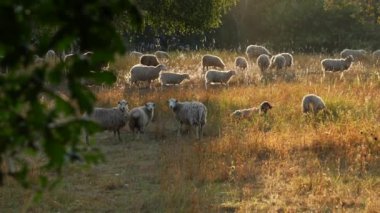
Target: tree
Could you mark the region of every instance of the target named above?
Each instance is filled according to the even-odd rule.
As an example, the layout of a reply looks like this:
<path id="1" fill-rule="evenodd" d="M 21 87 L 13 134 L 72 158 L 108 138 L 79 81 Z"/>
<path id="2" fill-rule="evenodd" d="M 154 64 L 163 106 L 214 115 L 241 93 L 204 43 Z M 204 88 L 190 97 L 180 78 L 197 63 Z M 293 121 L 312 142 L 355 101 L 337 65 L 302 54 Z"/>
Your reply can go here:
<path id="1" fill-rule="evenodd" d="M 28 159 L 43 155 L 45 160 L 36 167 L 60 173 L 64 165 L 72 159 L 82 158 L 89 163 L 97 162 L 102 159 L 99 150 L 83 145 L 80 138 L 81 132 L 84 128 L 91 133 L 98 131 L 98 126 L 80 118 L 84 112 L 91 112 L 96 97 L 87 87 L 82 84 L 82 80 L 90 79 L 98 83 L 106 83 L 110 84 L 115 81 L 115 76 L 110 72 L 101 72 L 96 69 L 102 62 L 112 60 L 115 53 L 124 53 L 123 39 L 120 34 L 127 28 L 137 28 L 142 25 L 142 17 L 137 6 L 126 0 L 111 0 L 107 1 L 99 0 L 86 1 L 68 0 L 37 0 L 33 1 L 23 0 L 16 2 L 9 0 L 2 0 L 0 4 L 0 45 L 1 67 L 7 67 L 8 72 L 0 75 L 0 162 L 2 166 L 0 172 L 0 183 L 5 175 L 13 177 L 25 187 L 32 186 L 29 177 L 30 165 Z M 146 23 L 157 28 L 164 26 L 170 31 L 181 25 L 181 31 L 198 28 L 203 29 L 217 26 L 221 15 L 234 0 L 213 0 L 192 2 L 188 1 L 177 1 L 184 4 L 185 8 L 198 8 L 197 3 L 206 6 L 196 13 L 181 15 L 179 3 L 171 1 L 162 1 L 166 4 L 156 4 L 156 0 L 144 1 L 148 7 L 143 9 L 146 16 Z M 75 40 L 82 50 L 92 50 L 94 54 L 90 61 L 77 59 L 68 68 L 69 72 L 64 73 L 64 65 L 61 61 L 52 66 L 45 62 L 42 66 L 36 66 L 33 62 L 34 55 L 44 55 L 50 48 L 59 52 L 68 48 Z M 51 184 L 45 173 L 41 173 L 39 186 L 43 189 Z M 64 98 L 59 88 L 63 83 L 68 88 L 65 93 L 68 98 Z M 174 9 L 170 16 L 166 16 L 162 11 L 169 11 Z M 153 16 L 155 11 L 159 11 L 158 16 Z M 206 22 L 198 22 L 203 18 Z M 164 19 L 167 23 L 161 23 Z"/>

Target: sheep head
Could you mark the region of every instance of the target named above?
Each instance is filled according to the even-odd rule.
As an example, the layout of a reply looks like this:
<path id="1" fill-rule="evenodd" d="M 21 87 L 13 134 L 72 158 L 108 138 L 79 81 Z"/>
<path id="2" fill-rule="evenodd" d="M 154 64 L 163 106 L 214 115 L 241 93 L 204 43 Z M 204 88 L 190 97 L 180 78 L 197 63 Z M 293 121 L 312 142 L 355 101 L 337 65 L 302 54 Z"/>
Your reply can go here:
<path id="1" fill-rule="evenodd" d="M 169 107 L 172 109 L 174 109 L 176 106 L 178 102 L 179 101 L 173 98 L 170 98 L 168 101 Z"/>
<path id="2" fill-rule="evenodd" d="M 118 107 L 117 105 L 118 109 L 119 109 L 123 112 L 125 112 L 129 110 L 128 106 L 128 102 L 124 100 L 120 100 L 118 103 Z"/>

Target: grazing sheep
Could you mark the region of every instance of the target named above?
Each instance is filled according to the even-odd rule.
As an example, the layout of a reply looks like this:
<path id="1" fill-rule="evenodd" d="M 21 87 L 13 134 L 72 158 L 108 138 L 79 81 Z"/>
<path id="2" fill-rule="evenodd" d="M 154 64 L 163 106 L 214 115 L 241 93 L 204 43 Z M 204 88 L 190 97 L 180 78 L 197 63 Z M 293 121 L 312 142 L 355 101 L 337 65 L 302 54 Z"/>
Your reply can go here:
<path id="1" fill-rule="evenodd" d="M 205 77 L 205 87 L 207 90 L 207 85 L 210 83 L 220 83 L 226 85 L 228 88 L 228 83 L 232 76 L 235 75 L 236 75 L 236 71 L 231 70 L 229 71 L 222 71 L 214 70 L 210 70 L 206 72 Z"/>
<path id="2" fill-rule="evenodd" d="M 148 66 L 156 66 L 160 64 L 160 63 L 156 56 L 151 54 L 145 54 L 140 57 L 140 64 Z"/>
<path id="3" fill-rule="evenodd" d="M 256 62 L 262 74 L 270 67 L 271 62 L 269 56 L 265 54 L 263 54 L 258 57 Z"/>
<path id="4" fill-rule="evenodd" d="M 218 56 L 207 54 L 202 57 L 202 68 L 203 72 L 207 71 L 209 66 L 214 67 L 218 67 L 222 69 L 226 68 L 225 67 L 225 65 L 221 58 L 218 57 Z"/>
<path id="5" fill-rule="evenodd" d="M 246 54 L 249 60 L 253 62 L 254 60 L 255 62 L 256 58 L 263 54 L 265 54 L 269 56 L 271 56 L 271 54 L 264 46 L 254 45 L 248 45 L 246 49 Z"/>
<path id="6" fill-rule="evenodd" d="M 349 55 L 349 56 L 343 59 L 325 59 L 321 61 L 322 68 L 323 72 L 323 77 L 325 77 L 325 73 L 328 72 L 342 72 L 341 77 L 342 79 L 344 71 L 349 69 L 354 59 L 353 60 L 353 56 Z"/>
<path id="7" fill-rule="evenodd" d="M 285 67 L 291 67 L 293 64 L 293 58 L 292 54 L 288 53 L 280 53 L 280 55 L 282 55 L 285 59 L 286 60 Z"/>
<path id="8" fill-rule="evenodd" d="M 314 94 L 307 94 L 309 95 L 305 95 L 302 100 L 302 105 L 301 105 L 303 114 L 304 113 L 308 113 L 311 112 L 315 114 L 316 114 L 320 111 L 326 108 L 325 104 L 321 97 L 318 96 Z"/>
<path id="9" fill-rule="evenodd" d="M 341 58 L 346 58 L 351 55 L 355 61 L 357 61 L 365 59 L 365 58 L 367 54 L 367 52 L 365 50 L 361 49 L 357 50 L 351 49 L 344 49 L 340 54 Z"/>
<path id="10" fill-rule="evenodd" d="M 373 57 L 378 58 L 380 58 L 380 49 L 378 50 L 377 50 L 372 53 Z"/>
<path id="11" fill-rule="evenodd" d="M 162 59 L 168 60 L 169 58 L 169 54 L 167 52 L 163 51 L 157 51 L 154 53 L 157 58 L 161 60 Z"/>
<path id="12" fill-rule="evenodd" d="M 151 87 L 151 82 L 154 80 L 159 78 L 159 75 L 161 71 L 166 69 L 166 66 L 161 64 L 156 66 L 147 66 L 139 64 L 134 66 L 133 66 L 130 71 L 131 76 L 130 77 L 130 82 L 132 86 L 132 84 L 136 84 L 140 81 L 146 81 L 149 83 L 149 87 Z"/>
<path id="13" fill-rule="evenodd" d="M 259 107 L 251 107 L 253 108 L 235 110 L 235 111 L 230 115 L 236 118 L 251 118 L 253 115 L 258 114 L 266 114 L 271 108 L 272 110 L 272 105 L 267 101 L 265 101 L 261 103 Z"/>
<path id="14" fill-rule="evenodd" d="M 136 58 L 140 58 L 143 54 L 143 53 L 136 51 L 132 51 L 132 53 L 131 51 L 129 55 Z"/>
<path id="15" fill-rule="evenodd" d="M 237 57 L 235 60 L 235 66 L 240 69 L 243 70 L 247 69 L 248 64 L 247 60 L 243 57 Z"/>
<path id="16" fill-rule="evenodd" d="M 175 115 L 176 120 L 179 122 L 179 126 L 177 135 L 180 136 L 180 132 L 183 124 L 189 125 L 196 128 L 196 137 L 197 139 L 201 139 L 203 135 L 203 128 L 207 121 L 207 109 L 205 105 L 203 103 L 195 101 L 189 102 L 178 102 L 176 99 L 172 98 L 168 100 L 169 107 L 171 108 Z"/>
<path id="17" fill-rule="evenodd" d="M 155 103 L 151 102 L 147 102 L 144 106 L 137 107 L 132 109 L 129 113 L 129 125 L 130 129 L 134 134 L 137 130 L 137 138 L 139 138 L 140 133 L 143 134 L 145 129 L 152 120 L 154 115 Z"/>
<path id="18" fill-rule="evenodd" d="M 283 55 L 279 54 L 276 55 L 271 58 L 271 68 L 275 68 L 276 70 L 280 70 L 284 68 L 286 64 L 286 59 Z"/>
<path id="19" fill-rule="evenodd" d="M 46 53 L 44 58 L 45 62 L 49 63 L 50 64 L 54 64 L 56 63 L 58 58 L 57 55 L 54 50 L 48 50 L 47 53 Z"/>
<path id="20" fill-rule="evenodd" d="M 172 73 L 170 72 L 161 72 L 160 77 L 161 86 L 168 85 L 173 85 L 180 84 L 183 80 L 188 79 L 190 80 L 190 78 L 189 74 Z"/>
<path id="21" fill-rule="evenodd" d="M 126 123 L 128 119 L 128 102 L 124 100 L 122 100 L 118 102 L 118 106 L 117 107 L 109 108 L 94 108 L 93 112 L 89 115 L 85 114 L 83 118 L 89 119 L 97 123 L 105 130 L 109 130 L 114 132 L 114 136 L 117 133 L 119 141 L 121 141 L 120 133 L 119 130 L 126 125 Z M 88 145 L 88 135 L 86 131 L 86 142 Z"/>

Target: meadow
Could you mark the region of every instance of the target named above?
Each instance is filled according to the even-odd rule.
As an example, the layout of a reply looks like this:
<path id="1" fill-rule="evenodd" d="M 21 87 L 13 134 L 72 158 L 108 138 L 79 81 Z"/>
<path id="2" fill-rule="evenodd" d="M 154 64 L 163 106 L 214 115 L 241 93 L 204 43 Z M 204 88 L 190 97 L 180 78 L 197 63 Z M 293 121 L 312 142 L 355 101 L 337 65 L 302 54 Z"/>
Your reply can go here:
<path id="1" fill-rule="evenodd" d="M 55 189 L 45 193 L 41 203 L 32 202 L 33 191 L 25 191 L 9 178 L 0 190 L 0 212 L 225 212 L 378 212 L 380 208 L 380 73 L 375 61 L 371 59 L 355 63 L 345 74 L 343 80 L 339 80 L 339 75 L 329 75 L 323 80 L 320 63 L 321 59 L 330 56 L 315 54 L 294 54 L 295 65 L 286 71 L 285 75 L 269 82 L 257 81 L 257 65 L 249 66 L 249 84 L 245 83 L 242 71 L 232 79 L 229 88 L 216 85 L 206 91 L 201 77 L 201 56 L 206 52 L 173 52 L 169 61 L 165 62 L 170 71 L 190 73 L 192 79 L 179 86 L 162 88 L 155 82 L 155 89 L 129 87 L 126 81 L 130 67 L 139 62 L 131 56 L 118 56 L 111 66 L 116 72 L 118 79 L 114 86 L 105 86 L 93 88 L 98 98 L 97 106 L 113 106 L 121 99 L 127 99 L 131 108 L 153 100 L 157 105 L 154 121 L 140 140 L 136 140 L 127 127 L 122 130 L 122 143 L 110 132 L 99 133 L 92 137 L 91 146 L 101 149 L 107 159 L 104 163 L 91 167 L 75 164 L 64 169 L 64 177 Z M 199 100 L 209 108 L 203 140 L 197 141 L 193 132 L 176 137 L 177 124 L 166 103 L 169 98 L 181 100 Z M 324 98 L 330 115 L 304 116 L 301 110 L 301 98 L 311 92 Z M 235 110 L 259 105 L 264 99 L 275 105 L 268 115 L 245 120 L 233 119 L 229 114 Z M 223 51 L 211 53 L 221 56 L 229 69 L 234 69 L 234 58 L 240 54 L 235 52 Z"/>

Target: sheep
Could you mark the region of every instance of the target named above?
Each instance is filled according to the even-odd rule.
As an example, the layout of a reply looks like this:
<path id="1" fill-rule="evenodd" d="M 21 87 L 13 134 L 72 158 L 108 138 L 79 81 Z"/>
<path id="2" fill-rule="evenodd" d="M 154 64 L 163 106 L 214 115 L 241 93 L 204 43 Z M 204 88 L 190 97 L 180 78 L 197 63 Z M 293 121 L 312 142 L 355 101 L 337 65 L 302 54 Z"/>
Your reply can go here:
<path id="1" fill-rule="evenodd" d="M 247 58 L 251 61 L 255 61 L 257 57 L 263 54 L 265 54 L 269 56 L 271 56 L 271 54 L 264 46 L 254 45 L 249 45 L 248 47 L 247 45 L 246 52 Z"/>
<path id="2" fill-rule="evenodd" d="M 301 106 L 302 110 L 303 113 L 307 113 L 311 112 L 315 114 L 316 114 L 320 111 L 325 109 L 326 107 L 326 106 L 322 98 L 314 94 L 308 94 L 303 97 Z"/>
<path id="3" fill-rule="evenodd" d="M 225 67 L 225 65 L 221 58 L 218 58 L 220 57 L 213 55 L 207 54 L 202 57 L 202 68 L 203 72 L 207 71 L 209 66 L 216 67 L 220 67 L 218 68 L 224 69 Z"/>
<path id="4" fill-rule="evenodd" d="M 236 57 L 235 62 L 235 66 L 240 69 L 243 70 L 247 69 L 248 64 L 246 59 L 243 57 Z"/>
<path id="5" fill-rule="evenodd" d="M 372 54 L 373 57 L 377 59 L 380 58 L 380 48 L 379 50 L 375 50 Z"/>
<path id="6" fill-rule="evenodd" d="M 140 57 L 140 64 L 148 66 L 156 66 L 160 64 L 160 63 L 156 56 L 151 54 L 145 54 Z"/>
<path id="7" fill-rule="evenodd" d="M 214 70 L 210 70 L 206 72 L 205 77 L 205 87 L 207 91 L 207 85 L 210 83 L 220 83 L 226 85 L 228 88 L 228 83 L 232 76 L 236 75 L 236 71 L 231 70 L 229 71 L 222 71 Z"/>
<path id="8" fill-rule="evenodd" d="M 279 54 L 276 55 L 271 58 L 271 68 L 275 68 L 276 70 L 280 70 L 284 68 L 286 64 L 286 59 L 283 55 Z"/>
<path id="9" fill-rule="evenodd" d="M 147 102 L 144 106 L 137 107 L 132 109 L 129 113 L 129 127 L 131 131 L 135 134 L 136 131 L 137 133 L 137 140 L 139 137 L 141 132 L 141 134 L 143 134 L 145 129 L 152 120 L 154 116 L 154 110 L 156 106 L 155 103 L 151 102 Z"/>
<path id="10" fill-rule="evenodd" d="M 266 114 L 273 106 L 267 101 L 263 101 L 260 105 L 259 107 L 251 107 L 253 108 L 235 110 L 231 115 L 232 116 L 236 118 L 251 118 L 253 115 L 258 114 Z"/>
<path id="11" fill-rule="evenodd" d="M 170 84 L 174 85 L 179 84 L 184 80 L 187 79 L 191 80 L 189 74 L 172 73 L 170 72 L 161 72 L 160 77 L 161 86 L 167 85 Z"/>
<path id="12" fill-rule="evenodd" d="M 48 64 L 52 64 L 54 65 L 57 61 L 57 55 L 54 50 L 48 50 L 47 53 L 46 53 L 44 58 L 45 62 L 50 63 Z"/>
<path id="13" fill-rule="evenodd" d="M 323 59 L 321 62 L 323 73 L 323 77 L 325 77 L 325 73 L 328 72 L 342 72 L 340 79 L 341 77 L 342 79 L 344 71 L 349 69 L 353 61 L 354 60 L 352 55 L 350 55 L 343 59 Z"/>
<path id="14" fill-rule="evenodd" d="M 169 58 L 169 54 L 167 52 L 163 51 L 156 51 L 154 54 L 157 58 L 161 60 L 162 59 L 168 60 Z"/>
<path id="15" fill-rule="evenodd" d="M 136 58 L 140 58 L 143 54 L 143 53 L 136 51 L 132 51 L 132 53 L 131 51 L 129 55 Z"/>
<path id="16" fill-rule="evenodd" d="M 120 100 L 118 103 L 117 107 L 109 108 L 94 108 L 93 112 L 90 115 L 86 114 L 84 116 L 85 119 L 88 119 L 93 121 L 97 123 L 105 130 L 109 130 L 114 132 L 114 137 L 117 133 L 119 141 L 121 141 L 120 133 L 120 129 L 125 126 L 128 119 L 128 102 L 124 100 Z M 87 145 L 89 143 L 87 131 L 86 133 L 86 141 Z"/>
<path id="17" fill-rule="evenodd" d="M 262 54 L 258 57 L 256 62 L 262 74 L 270 67 L 271 63 L 271 61 L 268 55 L 264 54 Z"/>
<path id="18" fill-rule="evenodd" d="M 341 58 L 346 58 L 351 55 L 355 61 L 357 61 L 365 59 L 367 52 L 365 50 L 361 49 L 357 50 L 351 49 L 344 49 L 340 54 Z"/>
<path id="19" fill-rule="evenodd" d="M 134 66 L 133 66 L 130 71 L 130 81 L 131 85 L 140 81 L 146 81 L 149 83 L 149 87 L 151 87 L 151 81 L 152 81 L 159 78 L 159 75 L 161 71 L 166 69 L 166 66 L 161 64 L 156 66 L 147 66 L 139 64 Z"/>
<path id="20" fill-rule="evenodd" d="M 293 58 L 292 54 L 288 53 L 280 53 L 280 55 L 282 55 L 285 59 L 286 60 L 285 67 L 291 67 L 293 64 Z"/>
<path id="21" fill-rule="evenodd" d="M 174 98 L 170 98 L 168 101 L 169 108 L 174 112 L 176 120 L 179 122 L 179 126 L 177 134 L 177 136 L 180 136 L 181 132 L 182 125 L 184 124 L 189 125 L 196 128 L 196 137 L 197 139 L 201 139 L 203 135 L 203 128 L 207 121 L 207 109 L 205 105 L 203 103 L 195 101 L 187 102 L 180 102 Z"/>

